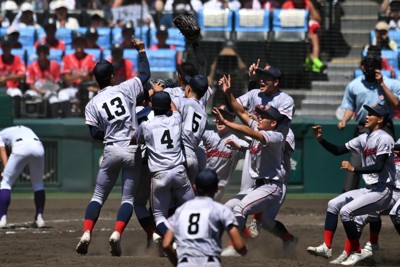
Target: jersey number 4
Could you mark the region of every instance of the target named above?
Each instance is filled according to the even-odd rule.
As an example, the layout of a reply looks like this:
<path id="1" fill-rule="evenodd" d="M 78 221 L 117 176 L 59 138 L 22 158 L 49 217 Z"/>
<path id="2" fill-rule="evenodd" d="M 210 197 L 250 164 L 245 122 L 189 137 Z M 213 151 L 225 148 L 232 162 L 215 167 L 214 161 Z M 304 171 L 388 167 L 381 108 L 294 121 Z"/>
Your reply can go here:
<path id="1" fill-rule="evenodd" d="M 170 131 L 169 130 L 165 130 L 163 134 L 162 135 L 161 140 L 161 144 L 165 144 L 167 145 L 166 148 L 169 149 L 173 148 L 173 141 L 171 137 Z"/>
<path id="2" fill-rule="evenodd" d="M 109 103 L 114 109 L 112 113 L 107 102 L 104 102 L 102 106 L 102 107 L 105 111 L 108 117 L 107 118 L 108 122 L 109 121 L 113 120 L 117 117 L 115 116 L 119 117 L 125 114 L 126 112 L 126 110 L 120 97 L 115 97 L 117 98 L 113 98 Z"/>

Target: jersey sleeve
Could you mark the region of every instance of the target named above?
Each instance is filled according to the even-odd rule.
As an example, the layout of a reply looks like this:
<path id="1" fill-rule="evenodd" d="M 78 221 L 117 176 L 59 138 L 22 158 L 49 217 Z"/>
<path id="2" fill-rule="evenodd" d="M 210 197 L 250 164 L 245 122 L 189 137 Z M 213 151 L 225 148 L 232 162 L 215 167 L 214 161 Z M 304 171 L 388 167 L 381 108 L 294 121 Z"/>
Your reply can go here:
<path id="1" fill-rule="evenodd" d="M 393 79 L 389 79 L 389 78 L 386 80 L 390 80 L 391 84 L 389 86 L 390 92 L 391 90 L 393 94 L 399 99 L 400 99 L 400 81 Z M 385 83 L 385 80 L 384 81 Z"/>
<path id="2" fill-rule="evenodd" d="M 381 136 L 379 142 L 378 141 L 377 151 L 376 155 L 389 154 L 391 154 L 394 145 L 393 140 L 391 136 L 386 134 Z"/>
<path id="3" fill-rule="evenodd" d="M 347 109 L 353 111 L 354 111 L 355 103 L 355 99 L 353 98 L 352 87 L 352 83 L 351 83 L 349 84 L 348 84 L 345 90 L 345 91 L 341 105 L 342 110 L 343 109 Z"/>
<path id="4" fill-rule="evenodd" d="M 367 135 L 366 133 L 363 134 L 358 136 L 352 139 L 345 144 L 346 147 L 350 150 L 354 152 L 362 153 L 363 149 L 363 145 L 364 146 L 366 142 L 365 142 Z"/>
<path id="5" fill-rule="evenodd" d="M 225 206 L 221 205 L 222 206 L 221 211 L 221 218 L 225 227 L 226 228 L 231 225 L 238 227 L 238 223 L 237 220 L 234 215 L 231 209 Z"/>
<path id="6" fill-rule="evenodd" d="M 135 77 L 133 78 L 128 80 L 124 82 L 119 85 L 121 91 L 125 94 L 131 95 L 132 99 L 136 99 L 137 95 L 138 95 L 143 91 L 143 87 L 141 82 L 139 78 Z"/>
<path id="7" fill-rule="evenodd" d="M 96 112 L 91 103 L 92 102 L 89 102 L 85 109 L 85 124 L 94 126 L 98 127 L 98 120 L 96 118 Z"/>
<path id="8" fill-rule="evenodd" d="M 1 136 L 0 137 L 0 147 L 5 147 L 5 144 Z"/>
<path id="9" fill-rule="evenodd" d="M 267 146 L 271 143 L 278 143 L 283 141 L 284 139 L 282 134 L 278 132 L 274 131 L 260 131 L 262 134 L 266 142 L 265 146 Z"/>
<path id="10" fill-rule="evenodd" d="M 246 93 L 241 96 L 237 98 L 236 99 L 238 103 L 246 109 L 250 108 L 249 107 L 249 103 L 250 95 L 249 97 L 250 92 L 248 92 Z"/>

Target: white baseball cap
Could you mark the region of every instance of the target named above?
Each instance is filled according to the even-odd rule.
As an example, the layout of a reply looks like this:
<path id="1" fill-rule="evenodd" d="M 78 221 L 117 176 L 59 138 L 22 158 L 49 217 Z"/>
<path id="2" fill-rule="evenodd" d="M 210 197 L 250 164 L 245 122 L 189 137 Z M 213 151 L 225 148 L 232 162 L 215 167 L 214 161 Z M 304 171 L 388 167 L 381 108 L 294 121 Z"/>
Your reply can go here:
<path id="1" fill-rule="evenodd" d="M 63 7 L 68 9 L 68 5 L 67 1 L 61 0 L 51 1 L 49 8 L 50 6 L 50 10 L 54 11 L 55 10 Z"/>
<path id="2" fill-rule="evenodd" d="M 1 5 L 1 9 L 4 10 L 14 11 L 18 10 L 18 5 L 14 2 L 16 1 L 12 1 L 10 0 L 8 1 L 4 1 Z"/>
<path id="3" fill-rule="evenodd" d="M 20 7 L 21 12 L 30 11 L 34 12 L 33 11 L 33 7 L 32 4 L 28 2 L 24 2 Z"/>

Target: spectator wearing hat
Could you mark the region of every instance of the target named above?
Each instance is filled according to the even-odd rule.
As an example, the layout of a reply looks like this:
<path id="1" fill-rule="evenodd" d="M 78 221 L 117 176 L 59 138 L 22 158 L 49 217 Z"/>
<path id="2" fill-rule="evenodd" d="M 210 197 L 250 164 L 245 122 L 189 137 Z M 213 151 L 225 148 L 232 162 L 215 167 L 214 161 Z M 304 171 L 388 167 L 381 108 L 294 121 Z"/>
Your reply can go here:
<path id="1" fill-rule="evenodd" d="M 156 28 L 152 15 L 149 12 L 149 8 L 147 2 L 142 0 L 114 0 L 112 6 L 113 14 L 118 14 L 117 9 L 123 8 L 129 15 L 129 20 L 132 20 L 136 25 L 141 27 L 146 26 L 150 28 Z M 114 22 L 118 23 L 118 21 L 126 21 L 126 17 L 118 17 L 114 16 Z"/>
<path id="2" fill-rule="evenodd" d="M 26 91 L 24 95 L 25 99 L 37 99 L 42 100 L 48 103 L 48 117 L 57 117 L 59 112 L 57 91 L 59 88 L 58 84 L 60 80 L 60 65 L 55 61 L 49 60 L 48 56 L 49 56 L 50 49 L 49 45 L 45 43 L 42 43 L 36 46 L 36 51 L 38 58 L 38 60 L 30 64 L 27 69 L 27 76 L 26 83 L 31 88 Z"/>
<path id="3" fill-rule="evenodd" d="M 88 83 L 94 82 L 94 78 L 91 72 L 96 64 L 92 55 L 86 53 L 84 50 L 86 46 L 86 40 L 85 36 L 77 32 L 73 38 L 72 47 L 76 51 L 72 54 L 64 56 L 61 71 L 61 75 L 66 87 L 60 90 L 58 94 L 63 117 L 69 117 L 73 116 L 71 109 L 73 105 L 71 101 L 76 99 L 79 88 L 80 90 L 86 92 L 96 92 L 98 88 L 92 85 L 88 86 L 83 86 Z"/>
<path id="4" fill-rule="evenodd" d="M 137 75 L 136 74 L 133 70 L 134 64 L 131 60 L 130 60 L 123 57 L 123 49 L 120 44 L 114 44 L 112 48 L 111 49 L 111 57 L 110 61 L 114 67 L 114 79 L 117 85 L 118 84 L 119 84 Z"/>
<path id="5" fill-rule="evenodd" d="M 48 45 L 50 49 L 57 49 L 65 51 L 65 46 L 66 48 L 65 42 L 56 38 L 56 34 L 57 28 L 55 19 L 51 18 L 49 18 L 44 24 L 43 26 L 46 36 L 36 42 L 34 45 L 36 47 L 40 44 L 46 44 Z"/>
<path id="6" fill-rule="evenodd" d="M 92 49 L 96 49 L 103 50 L 103 48 L 99 45 L 97 43 L 99 36 L 98 32 L 95 27 L 89 27 L 85 34 L 86 38 L 86 48 Z"/>
<path id="7" fill-rule="evenodd" d="M 150 46 L 149 49 L 150 50 L 167 49 L 172 50 L 176 50 L 176 46 L 167 44 L 168 35 L 168 31 L 166 27 L 163 25 L 162 25 L 157 29 L 156 34 L 157 43 Z M 177 53 L 177 64 L 181 64 L 181 57 L 180 53 Z"/>
<path id="8" fill-rule="evenodd" d="M 128 21 L 123 25 L 121 33 L 122 37 L 122 40 L 120 44 L 122 48 L 134 49 L 134 47 L 131 40 L 132 36 L 136 35 L 135 34 L 135 29 L 134 24 L 132 21 Z"/>
<path id="9" fill-rule="evenodd" d="M 35 13 L 34 15 L 34 10 L 32 4 L 29 2 L 25 2 L 20 6 L 18 14 L 15 17 L 12 23 L 12 26 L 18 29 L 23 28 L 29 27 L 33 27 L 37 29 L 41 28 L 41 26 L 37 23 L 37 19 Z"/>
<path id="10" fill-rule="evenodd" d="M 14 12 L 18 11 L 18 6 L 15 1 L 11 1 L 7 0 L 8 1 L 2 1 L 0 8 L 0 9 L 2 12 L 0 14 L 0 27 L 5 28 L 10 27 L 11 23 L 13 20 L 14 16 Z"/>
<path id="11" fill-rule="evenodd" d="M 68 4 L 66 0 L 55 0 L 50 3 L 50 10 L 54 11 L 55 13 L 56 24 L 57 28 L 68 28 L 72 30 L 75 30 L 79 28 L 79 23 L 77 19 L 72 17 L 68 16 Z"/>
<path id="12" fill-rule="evenodd" d="M 109 23 L 107 19 L 105 17 L 104 11 L 102 10 L 95 10 L 95 11 L 92 15 L 90 19 L 90 27 L 98 28 L 112 26 L 114 25 L 109 25 Z"/>
<path id="13" fill-rule="evenodd" d="M 400 30 L 400 1 L 398 0 L 383 0 L 380 7 L 380 13 L 385 15 L 387 16 L 390 29 L 396 30 Z"/>
<path id="14" fill-rule="evenodd" d="M 379 21 L 375 26 L 375 38 L 373 39 L 371 44 L 374 45 L 378 46 L 381 50 L 390 50 L 397 51 L 397 47 L 398 47 L 397 43 L 389 37 L 389 32 L 388 32 L 390 28 L 388 24 L 384 21 Z"/>
<path id="15" fill-rule="evenodd" d="M 26 68 L 24 63 L 20 56 L 14 55 L 13 56 L 11 52 L 13 44 L 8 36 L 4 36 L 1 41 L 1 48 L 3 53 L 0 57 L 0 90 L 6 93 L 11 96 L 13 100 L 14 116 L 16 118 L 20 117 L 20 106 L 22 94 L 20 87 L 20 81 L 25 79 Z"/>
<path id="16" fill-rule="evenodd" d="M 19 40 L 20 34 L 17 28 L 16 28 L 12 26 L 7 29 L 7 35 L 12 43 L 12 48 L 15 49 L 19 49 L 23 48 L 23 46 L 21 42 Z"/>

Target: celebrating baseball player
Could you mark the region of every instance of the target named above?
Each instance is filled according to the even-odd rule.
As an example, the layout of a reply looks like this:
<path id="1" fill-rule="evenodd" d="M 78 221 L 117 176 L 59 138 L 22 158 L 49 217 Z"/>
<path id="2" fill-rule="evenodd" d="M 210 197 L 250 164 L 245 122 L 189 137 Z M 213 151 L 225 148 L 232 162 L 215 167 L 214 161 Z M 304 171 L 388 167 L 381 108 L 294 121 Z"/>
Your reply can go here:
<path id="1" fill-rule="evenodd" d="M 388 118 L 389 113 L 386 107 L 380 104 L 376 104 L 372 106 L 365 105 L 363 106 L 367 111 L 365 126 L 370 132 L 369 134 L 365 133 L 354 138 L 342 146 L 336 146 L 323 139 L 322 129 L 320 125 L 313 127 L 315 137 L 322 146 L 334 155 L 340 155 L 349 152 L 357 153 L 361 154 L 362 160 L 362 167 L 354 167 L 347 161 L 343 161 L 341 165 L 341 169 L 362 174 L 366 187 L 346 192 L 329 201 L 326 215 L 324 233 L 324 243 L 319 246 L 306 248 L 308 252 L 314 255 L 329 258 L 332 256 L 332 241 L 337 225 L 339 213 L 345 230 L 347 238 L 350 244 L 350 252 L 349 257 L 340 264 L 344 265 L 353 265 L 362 260 L 372 255 L 372 252 L 366 249 L 361 249 L 359 239 L 359 235 L 354 217 L 386 209 L 389 205 L 392 199 L 392 193 L 394 186 L 395 169 L 392 150 L 394 145 L 393 139 L 389 134 L 382 130 Z"/>
<path id="2" fill-rule="evenodd" d="M 28 166 L 31 179 L 31 182 L 34 193 L 34 201 L 36 209 L 34 220 L 34 225 L 40 228 L 45 226 L 43 215 L 45 203 L 45 192 L 43 180 L 44 174 L 44 148 L 38 137 L 30 128 L 23 126 L 16 126 L 12 127 L 6 128 L 0 132 L 0 158 L 4 168 L 0 185 L 0 228 L 5 228 L 7 225 L 7 218 L 8 208 L 10 204 L 11 196 L 11 190 L 16 180 L 22 172 L 25 167 Z M 10 149 L 11 153 L 8 158 L 6 148 Z"/>
<path id="3" fill-rule="evenodd" d="M 176 110 L 173 104 L 171 109 L 171 99 L 168 93 L 161 91 L 154 94 L 151 98 L 152 108 L 155 115 L 153 119 L 149 121 L 142 122 L 138 129 L 137 135 L 139 139 L 139 143 L 145 142 L 148 155 L 148 163 L 152 178 L 151 183 L 151 205 L 157 230 L 163 237 L 167 230 L 166 222 L 169 208 L 174 195 L 178 206 L 195 197 L 194 193 L 187 175 L 186 170 L 184 165 L 185 159 L 182 147 L 182 139 L 181 135 L 182 129 L 181 115 Z"/>
<path id="4" fill-rule="evenodd" d="M 206 130 L 202 138 L 202 146 L 204 146 L 207 159 L 206 164 L 207 168 L 215 170 L 219 179 L 218 190 L 214 197 L 215 200 L 220 202 L 223 196 L 226 187 L 228 186 L 230 178 L 239 160 L 244 157 L 244 154 L 249 144 L 232 133 L 230 128 L 216 120 L 216 130 Z M 231 112 L 226 105 L 220 105 L 217 109 L 223 114 L 226 119 L 233 122 L 235 119 L 235 113 Z"/>
<path id="5" fill-rule="evenodd" d="M 226 120 L 216 107 L 212 112 L 217 115 L 217 120 L 236 131 L 252 138 L 250 146 L 250 160 L 247 167 L 254 182 L 254 186 L 247 191 L 247 193 L 240 196 L 235 196 L 241 200 L 233 208 L 234 213 L 239 223 L 239 230 L 244 231 L 246 221 L 249 214 L 253 214 L 262 213 L 262 226 L 266 228 L 270 225 L 274 218 L 269 218 L 268 211 L 278 205 L 282 197 L 282 186 L 285 175 L 285 171 L 282 165 L 283 152 L 283 148 L 285 141 L 283 134 L 277 131 L 279 124 L 285 120 L 285 116 L 281 114 L 277 108 L 271 107 L 264 109 L 257 107 L 256 112 L 261 116 L 257 121 L 250 117 L 245 110 L 235 99 L 230 89 L 230 76 L 224 76 L 220 79 L 219 84 L 226 95 L 230 104 L 245 125 L 240 125 Z M 293 236 L 283 227 L 280 231 L 279 237 L 285 242 L 297 244 L 297 239 Z M 226 249 L 229 251 L 230 247 Z"/>
<path id="6" fill-rule="evenodd" d="M 213 201 L 214 194 L 217 192 L 219 180 L 215 171 L 210 169 L 206 169 L 199 172 L 195 180 L 194 185 L 197 195 L 194 199 L 188 201 L 178 208 L 174 214 L 168 220 L 169 224 L 169 228 L 163 240 L 163 246 L 174 266 L 208 266 L 213 267 L 221 266 L 221 241 L 222 231 L 226 229 L 236 251 L 242 255 L 247 254 L 247 249 L 238 229 L 238 223 L 234 215 L 231 210 L 223 205 Z M 174 239 L 176 242 L 176 252 L 173 247 Z"/>
<path id="7" fill-rule="evenodd" d="M 113 256 L 120 256 L 122 252 L 120 247 L 121 235 L 130 219 L 133 212 L 133 202 L 141 165 L 141 152 L 137 145 L 135 134 L 137 127 L 135 108 L 137 95 L 143 91 L 143 86 L 150 77 L 150 68 L 143 42 L 132 38 L 132 42 L 139 53 L 139 75 L 115 86 L 113 65 L 109 61 L 102 60 L 96 64 L 93 73 L 101 90 L 97 95 L 90 100 L 86 107 L 86 123 L 89 127 L 91 136 L 96 139 L 103 140 L 104 144 L 103 160 L 98 173 L 95 190 L 92 198 L 87 207 L 85 216 L 83 234 L 76 248 L 78 254 L 87 254 L 94 226 L 98 219 L 101 209 L 117 179 L 120 171 L 122 171 L 122 202 L 117 217 L 114 230 L 109 240 L 110 246 L 110 251 Z"/>

